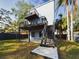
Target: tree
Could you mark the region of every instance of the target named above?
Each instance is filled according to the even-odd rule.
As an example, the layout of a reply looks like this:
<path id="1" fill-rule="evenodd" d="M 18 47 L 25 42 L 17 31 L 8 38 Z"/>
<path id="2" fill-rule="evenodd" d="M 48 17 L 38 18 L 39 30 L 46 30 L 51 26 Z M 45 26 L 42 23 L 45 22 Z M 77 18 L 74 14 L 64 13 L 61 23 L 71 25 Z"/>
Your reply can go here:
<path id="1" fill-rule="evenodd" d="M 65 32 L 67 29 L 67 22 L 66 17 L 62 17 L 62 14 L 59 14 L 60 18 L 61 19 L 57 19 L 57 21 L 55 25 L 55 29 L 56 29 L 60 36 L 60 40 L 61 38 L 64 30 Z"/>
<path id="2" fill-rule="evenodd" d="M 75 22 L 74 27 L 74 31 L 79 31 L 79 19 L 76 19 Z"/>
<path id="3" fill-rule="evenodd" d="M 67 11 L 67 36 L 69 41 L 70 39 L 73 40 L 73 20 L 74 18 L 73 18 L 73 14 L 75 15 L 76 11 L 77 11 L 77 3 L 78 1 L 77 0 L 58 0 L 58 3 L 57 3 L 57 8 L 59 8 L 61 5 L 65 5 L 66 6 L 66 11 Z M 70 8 L 69 7 L 71 4 L 72 10 L 69 10 Z M 70 33 L 70 30 L 71 30 L 71 33 Z M 70 11 L 72 11 L 71 13 Z M 70 37 L 71 36 L 71 38 Z M 74 12 L 74 13 L 73 13 Z M 71 21 L 71 22 L 70 21 Z M 71 27 L 71 28 L 70 28 Z"/>
<path id="4" fill-rule="evenodd" d="M 78 7 L 77 13 L 75 17 L 74 24 L 74 31 L 79 31 L 79 10 L 78 12 L 79 8 Z"/>
<path id="5" fill-rule="evenodd" d="M 26 3 L 25 0 L 21 0 L 16 3 L 16 8 L 12 8 L 12 12 L 14 13 L 17 20 L 17 22 L 16 23 L 19 30 L 18 31 L 20 32 L 20 28 L 19 27 L 22 21 L 23 23 L 25 19 L 25 17 L 26 17 L 28 12 L 31 8 L 32 6 Z M 21 33 L 19 33 L 19 34 L 20 34 Z"/>
<path id="6" fill-rule="evenodd" d="M 4 28 L 10 26 L 12 22 L 12 20 L 10 16 L 11 15 L 13 14 L 9 11 L 2 8 L 0 10 L 0 24 L 4 26 L 0 26 L 0 29 L 4 30 Z"/>
<path id="7" fill-rule="evenodd" d="M 12 8 L 12 10 L 18 20 L 18 22 L 17 20 L 18 24 L 23 21 L 24 21 L 26 16 L 27 16 L 28 11 L 31 9 L 31 5 L 28 4 L 24 1 L 26 0 L 21 0 L 16 3 L 16 8 Z"/>
<path id="8" fill-rule="evenodd" d="M 5 28 L 5 32 L 18 32 L 18 30 L 17 21 L 13 21 L 10 26 L 6 27 Z"/>

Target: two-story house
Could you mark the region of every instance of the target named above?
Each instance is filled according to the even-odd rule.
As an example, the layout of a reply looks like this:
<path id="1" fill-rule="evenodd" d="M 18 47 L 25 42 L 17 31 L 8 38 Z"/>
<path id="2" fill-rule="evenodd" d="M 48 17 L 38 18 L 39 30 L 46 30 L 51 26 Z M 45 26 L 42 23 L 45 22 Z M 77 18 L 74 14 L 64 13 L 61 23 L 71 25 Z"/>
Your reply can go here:
<path id="1" fill-rule="evenodd" d="M 25 19 L 26 19 L 25 24 L 26 25 L 24 25 L 27 30 L 29 30 L 29 35 L 28 35 L 30 40 L 35 40 L 36 39 L 37 40 L 42 39 L 45 34 L 47 34 L 48 39 L 49 38 L 53 38 L 54 30 L 53 32 L 54 28 L 53 29 L 54 21 L 54 1 L 49 1 L 51 2 L 47 2 L 39 6 L 32 8 L 28 13 Z"/>

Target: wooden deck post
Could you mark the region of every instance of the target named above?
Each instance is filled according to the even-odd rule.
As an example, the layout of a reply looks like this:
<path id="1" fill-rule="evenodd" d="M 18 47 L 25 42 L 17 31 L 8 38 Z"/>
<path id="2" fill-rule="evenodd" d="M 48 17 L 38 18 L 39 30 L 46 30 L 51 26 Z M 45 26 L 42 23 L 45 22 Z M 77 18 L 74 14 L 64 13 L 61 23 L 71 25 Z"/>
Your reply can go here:
<path id="1" fill-rule="evenodd" d="M 30 29 L 29 31 L 29 36 L 28 34 L 29 41 L 30 43 Z"/>
<path id="2" fill-rule="evenodd" d="M 18 28 L 19 34 L 19 42 L 20 40 L 20 27 Z"/>

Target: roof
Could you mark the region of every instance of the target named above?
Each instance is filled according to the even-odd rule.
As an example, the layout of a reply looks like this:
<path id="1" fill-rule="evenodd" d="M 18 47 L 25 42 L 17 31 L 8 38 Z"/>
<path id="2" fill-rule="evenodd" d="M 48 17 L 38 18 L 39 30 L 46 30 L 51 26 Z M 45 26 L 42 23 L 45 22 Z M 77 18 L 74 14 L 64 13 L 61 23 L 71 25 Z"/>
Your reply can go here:
<path id="1" fill-rule="evenodd" d="M 47 4 L 48 3 L 52 2 L 52 1 L 56 1 L 55 0 L 51 0 L 51 1 L 48 1 L 39 5 L 38 5 L 33 8 L 37 8 Z"/>
<path id="2" fill-rule="evenodd" d="M 39 15 L 36 9 L 37 8 L 42 7 L 40 6 L 46 5 L 46 4 L 51 2 L 56 0 L 50 0 L 52 1 L 48 1 L 46 2 L 41 4 L 34 7 L 29 11 L 30 13 L 35 11 L 36 14 Z M 27 17 L 28 17 L 28 16 L 27 15 Z"/>

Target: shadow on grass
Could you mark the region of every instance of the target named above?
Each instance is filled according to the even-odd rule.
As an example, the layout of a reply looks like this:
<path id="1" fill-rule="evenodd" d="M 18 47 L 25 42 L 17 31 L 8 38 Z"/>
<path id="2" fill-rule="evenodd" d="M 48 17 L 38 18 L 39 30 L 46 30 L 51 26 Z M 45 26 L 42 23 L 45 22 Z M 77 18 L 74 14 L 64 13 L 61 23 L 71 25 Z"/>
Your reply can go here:
<path id="1" fill-rule="evenodd" d="M 67 52 L 67 55 L 69 59 L 71 58 L 72 59 L 79 59 L 79 47 L 77 48 L 73 48 Z"/>
<path id="2" fill-rule="evenodd" d="M 0 50 L 1 51 L 0 54 L 0 59 L 45 59 L 42 57 L 37 55 L 37 56 L 30 54 L 31 51 L 36 48 L 39 44 L 34 43 L 30 42 L 32 43 L 25 42 L 21 42 L 13 41 L 14 42 L 10 41 L 2 41 L 1 43 L 0 41 L 1 46 L 0 44 L 0 47 L 3 46 Z M 2 42 L 3 42 L 5 43 L 2 44 Z M 13 49 L 15 50 L 10 50 Z"/>
<path id="3" fill-rule="evenodd" d="M 58 47 L 60 59 L 79 59 L 79 43 L 66 41 L 58 41 L 57 45 L 58 43 L 57 47 L 58 45 Z"/>

